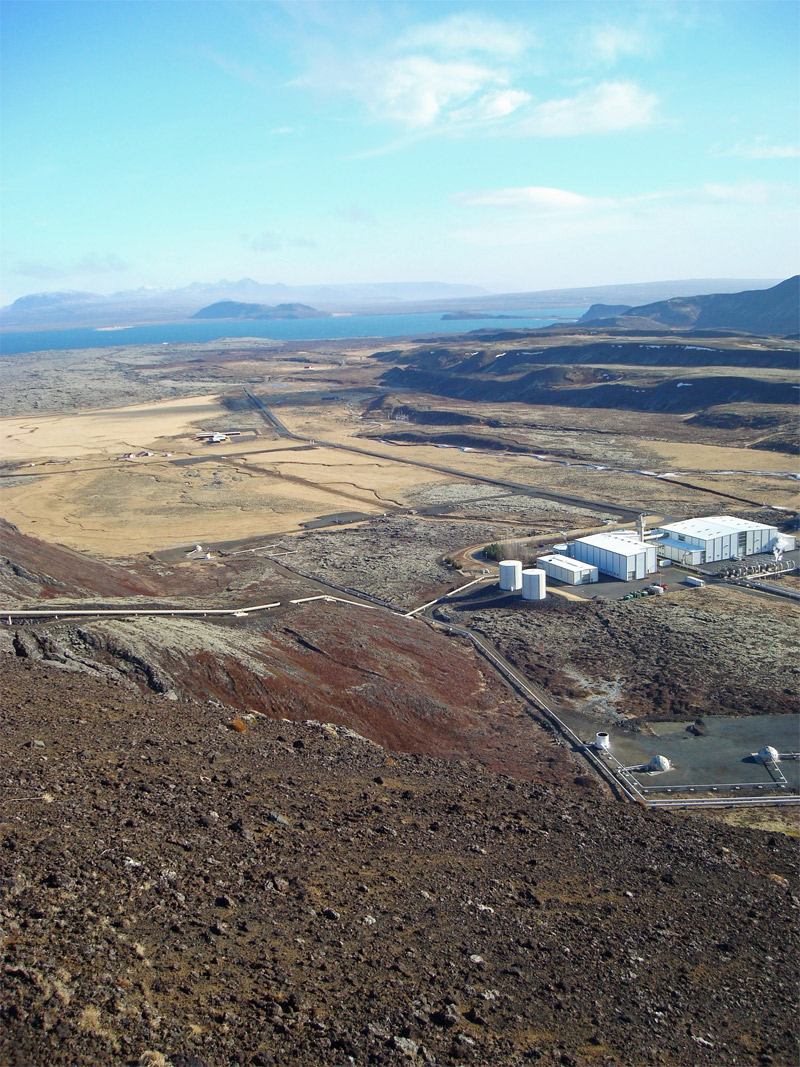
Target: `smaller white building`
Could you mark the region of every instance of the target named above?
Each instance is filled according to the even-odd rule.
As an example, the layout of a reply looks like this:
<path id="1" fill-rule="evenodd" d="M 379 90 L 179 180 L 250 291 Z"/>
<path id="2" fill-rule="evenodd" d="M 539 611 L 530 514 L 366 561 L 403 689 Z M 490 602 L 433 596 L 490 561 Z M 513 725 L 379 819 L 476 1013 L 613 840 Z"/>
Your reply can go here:
<path id="1" fill-rule="evenodd" d="M 543 570 L 548 576 L 568 584 L 576 585 L 597 582 L 599 578 L 598 567 L 560 554 L 540 557 L 537 561 L 537 566 Z"/>
<path id="2" fill-rule="evenodd" d="M 670 523 L 658 528 L 657 533 L 663 535 L 658 542 L 658 556 L 694 565 L 770 552 L 774 546 L 779 545 L 782 537 L 776 527 L 754 522 L 733 516 L 713 516 Z"/>
<path id="3" fill-rule="evenodd" d="M 623 581 L 642 579 L 657 572 L 657 556 L 655 544 L 642 541 L 630 534 L 603 533 L 580 538 L 570 545 L 570 554 L 572 558 L 596 567 L 599 571 Z"/>

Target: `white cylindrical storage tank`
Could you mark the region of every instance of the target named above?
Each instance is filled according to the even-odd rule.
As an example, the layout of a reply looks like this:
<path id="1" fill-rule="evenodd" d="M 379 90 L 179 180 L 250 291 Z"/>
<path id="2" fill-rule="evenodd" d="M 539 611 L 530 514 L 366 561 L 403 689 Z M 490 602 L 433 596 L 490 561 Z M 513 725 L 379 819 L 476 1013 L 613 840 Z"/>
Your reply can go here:
<path id="1" fill-rule="evenodd" d="M 540 569 L 527 569 L 522 572 L 522 595 L 524 600 L 541 600 L 545 599 L 546 593 L 546 572 Z"/>
<path id="2" fill-rule="evenodd" d="M 499 563 L 499 581 L 500 589 L 513 592 L 517 592 L 521 589 L 523 584 L 522 575 L 522 562 L 517 560 L 507 560 Z"/>
<path id="3" fill-rule="evenodd" d="M 758 751 L 758 759 L 763 763 L 777 763 L 780 758 L 780 754 L 773 746 L 765 745 Z"/>
<path id="4" fill-rule="evenodd" d="M 608 732 L 602 731 L 596 734 L 596 740 L 595 744 L 596 748 L 605 751 L 610 751 L 610 737 Z"/>

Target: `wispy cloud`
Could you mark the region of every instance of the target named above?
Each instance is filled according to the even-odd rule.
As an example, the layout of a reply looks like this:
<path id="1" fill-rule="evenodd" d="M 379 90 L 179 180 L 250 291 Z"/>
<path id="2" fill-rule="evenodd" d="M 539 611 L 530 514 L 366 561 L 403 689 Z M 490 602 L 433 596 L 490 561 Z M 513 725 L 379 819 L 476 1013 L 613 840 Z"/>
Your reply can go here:
<path id="1" fill-rule="evenodd" d="M 293 134 L 295 132 L 293 127 L 287 126 L 282 126 L 273 128 L 268 131 L 270 136 L 277 136 Z"/>
<path id="2" fill-rule="evenodd" d="M 252 65 L 245 65 L 223 54 L 212 49 L 200 46 L 192 46 L 188 51 L 208 61 L 231 78 L 261 90 L 269 88 L 272 81 L 269 72 L 265 69 L 260 69 Z"/>
<path id="3" fill-rule="evenodd" d="M 19 260 L 11 269 L 13 273 L 43 280 L 64 278 L 74 274 L 87 274 L 91 275 L 123 273 L 131 270 L 131 265 L 113 253 L 102 254 L 95 252 L 88 252 L 81 259 L 66 266 L 50 262 Z"/>
<path id="4" fill-rule="evenodd" d="M 765 182 L 756 181 L 733 184 L 715 183 L 705 183 L 701 191 L 712 201 L 752 205 L 757 204 L 765 204 L 771 199 L 774 188 Z"/>
<path id="5" fill-rule="evenodd" d="M 526 92 L 518 91 L 498 95 L 498 87 L 505 87 L 505 78 L 500 72 L 472 62 L 453 60 L 444 61 L 417 55 L 401 58 L 376 71 L 368 101 L 373 112 L 412 127 L 426 127 L 444 118 L 451 122 L 474 121 L 482 114 L 488 118 L 504 117 L 530 98 Z"/>
<path id="6" fill-rule="evenodd" d="M 393 57 L 365 58 L 359 63 L 351 61 L 342 64 L 328 60 L 324 65 L 295 80 L 294 85 L 342 93 L 355 98 L 375 120 L 395 122 L 410 131 L 425 131 L 437 125 L 448 126 L 493 122 L 505 118 L 530 99 L 528 92 L 511 87 L 505 71 L 471 58 L 443 58 L 419 53 Z"/>
<path id="7" fill-rule="evenodd" d="M 580 211 L 609 202 L 600 200 L 562 189 L 538 186 L 526 186 L 456 194 L 452 199 L 455 203 L 477 207 L 494 207 L 526 211 L 547 212 Z"/>
<path id="8" fill-rule="evenodd" d="M 448 129 L 502 122 L 528 102 L 531 95 L 515 83 L 523 72 L 522 56 L 532 42 L 529 34 L 512 24 L 464 13 L 410 27 L 389 43 L 370 48 L 365 41 L 344 53 L 328 42 L 314 46 L 306 72 L 289 84 L 343 95 L 355 100 L 373 120 L 396 123 L 410 132 L 426 132 L 435 128 Z"/>
<path id="9" fill-rule="evenodd" d="M 260 253 L 274 252 L 290 248 L 316 248 L 316 242 L 305 238 L 291 236 L 272 231 L 265 231 L 252 237 L 245 237 L 245 242 L 252 251 Z"/>
<path id="10" fill-rule="evenodd" d="M 635 27 L 606 24 L 587 28 L 581 36 L 581 52 L 588 61 L 595 61 L 605 65 L 613 65 L 623 57 L 647 55 L 652 50 L 653 36 Z"/>
<path id="11" fill-rule="evenodd" d="M 342 207 L 337 214 L 340 218 L 349 223 L 362 226 L 375 226 L 376 220 L 374 213 L 370 210 L 359 205 L 353 204 Z"/>
<path id="12" fill-rule="evenodd" d="M 75 265 L 74 270 L 79 273 L 96 274 L 110 274 L 124 272 L 130 270 L 130 265 L 114 253 L 101 254 L 96 252 L 89 252 Z"/>
<path id="13" fill-rule="evenodd" d="M 544 82 L 544 64 L 559 65 L 559 50 L 547 52 L 534 34 L 521 22 L 461 12 L 436 20 L 418 22 L 375 45 L 368 34 L 354 32 L 346 53 L 335 37 L 308 43 L 306 71 L 288 83 L 291 87 L 317 90 L 329 98 L 349 98 L 373 125 L 388 124 L 397 132 L 390 145 L 359 151 L 357 158 L 396 151 L 421 138 L 437 135 L 462 136 L 477 132 L 551 138 L 610 133 L 649 126 L 655 121 L 658 97 L 632 80 L 607 78 L 591 84 L 585 81 L 567 95 L 554 96 L 551 83 Z M 590 53 L 602 66 L 648 50 L 650 38 L 640 26 L 601 25 L 575 30 L 575 53 Z"/>
<path id="14" fill-rule="evenodd" d="M 764 137 L 757 137 L 752 141 L 747 143 L 741 142 L 726 150 L 716 150 L 712 154 L 716 156 L 731 156 L 755 160 L 800 158 L 800 143 L 777 144 L 771 143 Z"/>
<path id="15" fill-rule="evenodd" d="M 458 123 L 481 124 L 505 118 L 516 111 L 530 100 L 530 95 L 522 90 L 510 89 L 499 89 L 486 92 L 473 102 L 452 112 L 449 117 L 450 121 Z"/>
<path id="16" fill-rule="evenodd" d="M 689 217 L 699 225 L 708 225 L 710 219 L 724 219 L 741 211 L 741 205 L 749 206 L 754 216 L 794 218 L 799 191 L 787 183 L 746 182 L 731 184 L 709 182 L 701 186 L 675 190 L 654 190 L 632 195 L 604 197 L 589 196 L 572 190 L 540 186 L 511 187 L 460 192 L 450 197 L 451 203 L 474 210 L 474 222 L 464 215 L 464 225 L 453 234 L 455 239 L 483 246 L 515 246 L 547 234 L 554 239 L 560 234 L 569 239 L 578 239 L 581 234 L 632 233 L 642 226 L 677 226 L 685 230 Z"/>
<path id="17" fill-rule="evenodd" d="M 654 120 L 658 98 L 630 81 L 606 81 L 571 96 L 542 102 L 534 107 L 518 126 L 517 131 L 544 137 L 562 137 L 613 132 L 650 125 Z"/>
<path id="18" fill-rule="evenodd" d="M 14 274 L 45 280 L 50 279 L 56 279 L 65 277 L 67 273 L 64 269 L 53 264 L 28 260 L 22 260 L 16 262 L 11 269 Z"/>
<path id="19" fill-rule="evenodd" d="M 465 14 L 456 14 L 434 22 L 424 23 L 411 28 L 402 35 L 398 42 L 400 47 L 415 50 L 422 49 L 457 55 L 474 53 L 498 57 L 512 58 L 524 51 L 532 42 L 530 34 L 519 27 L 488 18 Z"/>

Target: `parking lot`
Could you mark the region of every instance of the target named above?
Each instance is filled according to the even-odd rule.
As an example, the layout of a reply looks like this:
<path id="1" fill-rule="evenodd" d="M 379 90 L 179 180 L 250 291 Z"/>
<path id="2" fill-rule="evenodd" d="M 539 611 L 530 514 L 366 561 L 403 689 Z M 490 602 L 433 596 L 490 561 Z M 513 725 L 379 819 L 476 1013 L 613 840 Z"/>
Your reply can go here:
<path id="1" fill-rule="evenodd" d="M 563 591 L 585 600 L 601 599 L 620 600 L 630 594 L 640 593 L 655 583 L 663 583 L 667 585 L 669 593 L 677 589 L 691 591 L 693 587 L 682 584 L 689 573 L 676 565 L 658 568 L 658 573 L 636 581 L 624 582 L 601 573 L 598 582 L 581 585 L 571 585 L 547 577 L 547 591 L 556 593 Z"/>

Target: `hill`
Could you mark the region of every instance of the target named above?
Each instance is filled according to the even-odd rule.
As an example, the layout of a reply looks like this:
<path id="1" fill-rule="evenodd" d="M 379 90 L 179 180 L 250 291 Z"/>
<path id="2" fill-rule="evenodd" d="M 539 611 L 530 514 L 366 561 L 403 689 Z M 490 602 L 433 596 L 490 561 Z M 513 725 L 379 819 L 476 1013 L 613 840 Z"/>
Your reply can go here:
<path id="1" fill-rule="evenodd" d="M 330 312 L 320 311 L 310 306 L 300 303 L 284 303 L 274 306 L 262 304 L 233 301 L 220 301 L 200 309 L 191 316 L 196 319 L 246 319 L 253 320 L 325 318 L 330 317 Z"/>
<path id="2" fill-rule="evenodd" d="M 641 330 L 643 326 L 658 326 L 676 330 L 691 330 L 720 329 L 762 335 L 779 335 L 796 334 L 800 328 L 800 276 L 794 276 L 769 289 L 674 298 L 624 309 L 595 305 L 582 318 L 579 322 L 604 327 L 611 326 Z"/>
<path id="3" fill-rule="evenodd" d="M 537 782 L 521 782 L 451 761 L 393 754 L 347 730 L 322 724 L 275 722 L 248 715 L 236 722 L 217 704 L 131 693 L 107 680 L 80 677 L 11 659 L 4 671 L 3 854 L 2 1062 L 57 1067 L 277 1065 L 502 1065 L 514 1067 L 613 1063 L 619 1067 L 795 1063 L 793 986 L 800 943 L 796 913 L 797 843 L 782 835 L 734 829 L 673 812 L 650 812 Z"/>
<path id="4" fill-rule="evenodd" d="M 347 311 L 354 314 L 437 312 L 492 313 L 564 308 L 571 319 L 576 309 L 600 302 L 627 307 L 675 297 L 691 297 L 699 293 L 728 293 L 747 288 L 758 289 L 774 284 L 770 279 L 696 279 L 490 295 L 477 286 L 436 282 L 365 283 L 289 286 L 279 283 L 261 283 L 247 277 L 235 281 L 223 280 L 213 283 L 198 282 L 179 288 L 142 287 L 106 294 L 72 291 L 59 291 L 29 294 L 0 309 L 3 329 L 38 329 L 184 321 L 201 309 L 220 301 L 271 306 L 300 302 L 327 311 Z"/>

